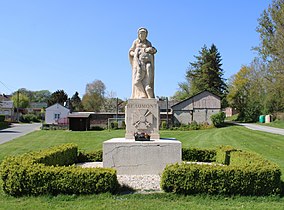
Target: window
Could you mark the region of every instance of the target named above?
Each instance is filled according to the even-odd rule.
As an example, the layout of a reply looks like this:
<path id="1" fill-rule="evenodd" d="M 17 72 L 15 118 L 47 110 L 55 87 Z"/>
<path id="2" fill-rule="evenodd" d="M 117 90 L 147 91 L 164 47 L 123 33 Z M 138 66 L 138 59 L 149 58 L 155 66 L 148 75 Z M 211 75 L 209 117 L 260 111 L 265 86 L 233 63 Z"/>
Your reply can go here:
<path id="1" fill-rule="evenodd" d="M 60 114 L 54 114 L 54 119 L 57 120 L 60 118 Z"/>

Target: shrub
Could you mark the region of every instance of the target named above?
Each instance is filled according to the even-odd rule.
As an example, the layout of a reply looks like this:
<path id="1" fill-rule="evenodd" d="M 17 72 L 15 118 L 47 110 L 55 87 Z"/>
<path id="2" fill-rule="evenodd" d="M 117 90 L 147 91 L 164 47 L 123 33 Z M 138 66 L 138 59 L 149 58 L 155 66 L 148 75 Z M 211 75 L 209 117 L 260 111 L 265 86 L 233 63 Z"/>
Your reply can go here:
<path id="1" fill-rule="evenodd" d="M 0 129 L 4 129 L 9 127 L 9 123 L 7 122 L 0 122 Z"/>
<path id="2" fill-rule="evenodd" d="M 0 122 L 4 122 L 5 120 L 5 115 L 0 115 Z"/>
<path id="3" fill-rule="evenodd" d="M 182 148 L 182 160 L 185 161 L 190 161 L 207 162 L 211 162 L 215 161 L 216 151 L 214 150 L 199 149 L 195 148 Z"/>
<path id="4" fill-rule="evenodd" d="M 173 164 L 166 167 L 162 175 L 161 184 L 162 189 L 167 192 L 172 192 L 184 194 L 192 194 L 205 193 L 212 194 L 235 195 L 268 195 L 281 193 L 281 173 L 278 166 L 266 160 L 264 160 L 258 155 L 240 151 L 231 151 L 231 162 L 230 166 L 186 164 Z"/>
<path id="5" fill-rule="evenodd" d="M 22 122 L 26 123 L 35 122 L 40 122 L 40 118 L 39 120 L 38 117 L 36 115 L 32 114 L 24 114 L 26 115 L 22 115 L 19 120 Z"/>
<path id="6" fill-rule="evenodd" d="M 216 151 L 216 162 L 227 165 L 230 165 L 230 163 L 231 155 L 230 157 L 231 152 L 236 151 L 237 151 L 236 149 L 231 146 L 220 146 Z"/>
<path id="7" fill-rule="evenodd" d="M 162 121 L 161 125 L 161 129 L 165 129 L 163 130 L 167 129 L 167 122 L 166 121 Z"/>
<path id="8" fill-rule="evenodd" d="M 224 112 L 219 112 L 219 113 L 211 115 L 211 116 L 210 118 L 212 122 L 215 127 L 220 127 L 224 125 L 224 123 L 226 116 Z"/>
<path id="9" fill-rule="evenodd" d="M 68 144 L 42 151 L 37 153 L 35 152 L 16 157 L 7 157 L 2 163 L 0 167 L 1 175 L 3 182 L 3 189 L 5 193 L 15 196 L 28 195 L 51 194 L 56 194 L 60 193 L 69 194 L 84 194 L 106 192 L 114 192 L 118 185 L 115 169 L 91 168 L 83 168 L 67 165 L 72 164 L 77 160 L 77 146 L 72 144 Z"/>
<path id="10" fill-rule="evenodd" d="M 189 129 L 192 130 L 199 130 L 200 129 L 200 125 L 195 121 L 194 121 L 189 125 Z"/>
<path id="11" fill-rule="evenodd" d="M 91 126 L 91 130 L 97 131 L 101 131 L 105 129 L 104 128 L 99 126 Z"/>
<path id="12" fill-rule="evenodd" d="M 102 150 L 98 150 L 96 151 L 89 152 L 87 153 L 79 152 L 78 156 L 78 160 L 77 160 L 79 163 L 84 162 L 102 162 L 103 156 L 103 152 Z"/>
<path id="13" fill-rule="evenodd" d="M 114 130 L 118 129 L 118 122 L 117 121 L 112 121 L 114 122 L 111 122 L 110 126 L 111 124 L 110 128 L 112 129 L 116 129 Z"/>
<path id="14" fill-rule="evenodd" d="M 122 121 L 121 125 L 121 129 L 126 129 L 126 125 L 125 121 Z"/>

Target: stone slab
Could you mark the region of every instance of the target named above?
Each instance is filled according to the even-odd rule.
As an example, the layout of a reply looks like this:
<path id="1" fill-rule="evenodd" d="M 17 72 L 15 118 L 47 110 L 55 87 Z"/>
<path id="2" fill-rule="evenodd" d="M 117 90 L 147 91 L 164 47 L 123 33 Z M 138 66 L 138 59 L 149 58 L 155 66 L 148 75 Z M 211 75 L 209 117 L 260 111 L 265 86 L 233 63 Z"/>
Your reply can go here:
<path id="1" fill-rule="evenodd" d="M 128 139 L 134 139 L 134 134 L 135 132 L 146 133 L 150 135 L 152 140 L 156 139 L 156 140 L 160 139 L 159 131 L 160 121 L 159 108 L 158 103 L 156 99 L 129 99 L 127 105 L 125 109 L 126 116 L 125 117 L 126 127 L 126 131 L 125 138 Z"/>
<path id="2" fill-rule="evenodd" d="M 103 142 L 103 168 L 114 168 L 117 170 L 117 174 L 122 175 L 126 174 L 131 175 L 156 174 L 161 175 L 163 171 L 167 164 L 180 163 L 182 159 L 181 156 L 181 142 L 177 140 L 171 139 L 166 139 L 146 141 L 137 141 L 129 139 L 121 138 L 116 138 Z"/>

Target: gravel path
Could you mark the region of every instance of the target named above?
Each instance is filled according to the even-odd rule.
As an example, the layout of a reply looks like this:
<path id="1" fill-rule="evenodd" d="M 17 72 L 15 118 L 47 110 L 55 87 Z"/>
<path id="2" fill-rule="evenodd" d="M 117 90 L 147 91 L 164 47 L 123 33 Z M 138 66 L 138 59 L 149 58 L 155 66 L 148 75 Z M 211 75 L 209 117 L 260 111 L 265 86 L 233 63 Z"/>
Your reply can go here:
<path id="1" fill-rule="evenodd" d="M 151 191 L 161 191 L 160 184 L 161 177 L 158 175 L 117 175 L 117 178 L 120 185 L 128 187 L 135 190 L 144 192 Z M 88 162 L 84 163 L 76 164 L 79 166 L 86 168 L 103 167 L 103 166 L 102 162 Z"/>

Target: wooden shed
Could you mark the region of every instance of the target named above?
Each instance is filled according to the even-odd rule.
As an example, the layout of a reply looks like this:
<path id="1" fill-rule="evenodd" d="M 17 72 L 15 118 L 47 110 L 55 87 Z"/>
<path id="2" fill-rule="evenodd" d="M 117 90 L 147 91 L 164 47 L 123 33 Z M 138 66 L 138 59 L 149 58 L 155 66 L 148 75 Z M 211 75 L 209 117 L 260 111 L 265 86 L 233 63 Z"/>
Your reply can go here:
<path id="1" fill-rule="evenodd" d="M 75 112 L 77 113 L 72 113 L 68 115 L 69 123 L 69 130 L 76 131 L 85 131 L 90 130 L 90 125 L 91 113 Z"/>
<path id="2" fill-rule="evenodd" d="M 208 91 L 204 91 L 202 92 L 197 94 L 178 103 L 172 106 L 172 112 L 173 112 L 172 116 L 173 124 L 189 124 L 193 122 L 194 121 L 198 123 L 207 123 L 211 124 L 212 123 L 210 117 L 212 115 L 217 113 L 221 111 L 221 98 L 218 96 Z"/>

